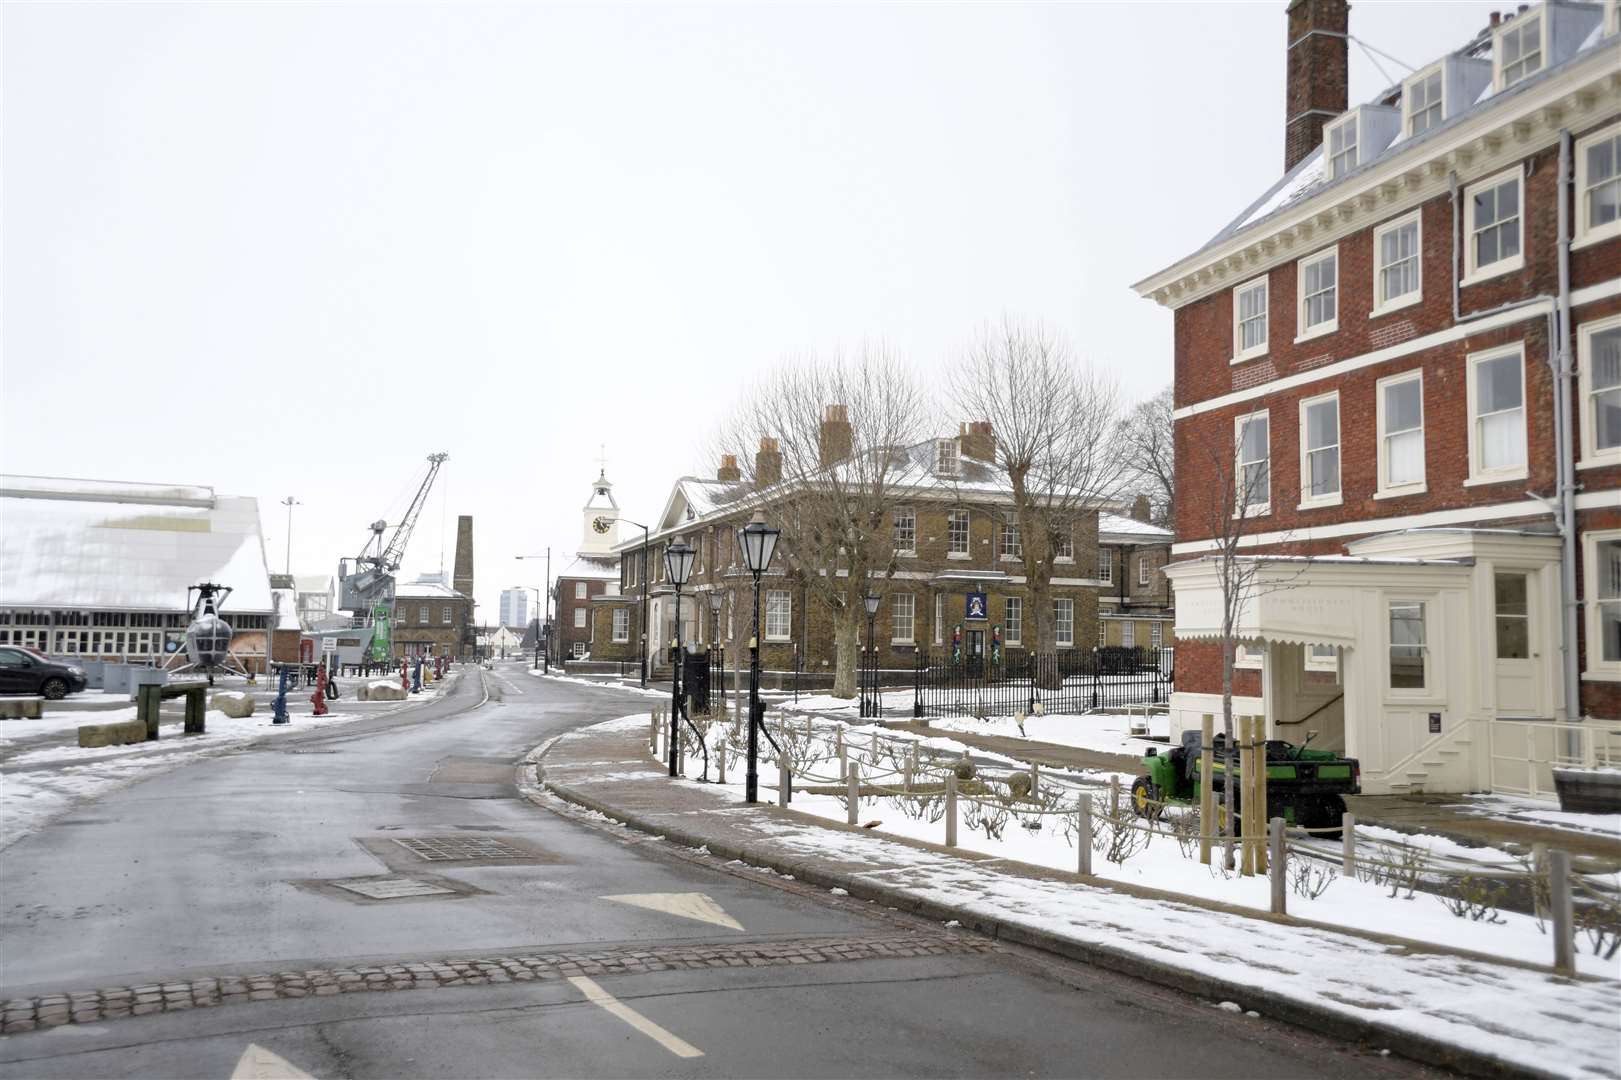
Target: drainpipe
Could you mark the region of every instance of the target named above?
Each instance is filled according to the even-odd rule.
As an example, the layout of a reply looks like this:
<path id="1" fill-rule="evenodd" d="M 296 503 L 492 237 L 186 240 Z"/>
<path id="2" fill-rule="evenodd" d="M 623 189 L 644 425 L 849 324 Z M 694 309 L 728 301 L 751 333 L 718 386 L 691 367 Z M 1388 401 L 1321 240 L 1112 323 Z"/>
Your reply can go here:
<path id="1" fill-rule="evenodd" d="M 1579 678 L 1577 648 L 1578 603 L 1576 582 L 1575 475 L 1572 412 L 1573 378 L 1570 272 L 1571 135 L 1567 128 L 1560 131 L 1558 183 L 1558 271 L 1557 336 L 1550 354 L 1556 351 L 1554 412 L 1558 483 L 1557 492 L 1559 525 L 1562 541 L 1561 580 L 1563 633 L 1562 654 L 1567 721 L 1580 720 Z"/>

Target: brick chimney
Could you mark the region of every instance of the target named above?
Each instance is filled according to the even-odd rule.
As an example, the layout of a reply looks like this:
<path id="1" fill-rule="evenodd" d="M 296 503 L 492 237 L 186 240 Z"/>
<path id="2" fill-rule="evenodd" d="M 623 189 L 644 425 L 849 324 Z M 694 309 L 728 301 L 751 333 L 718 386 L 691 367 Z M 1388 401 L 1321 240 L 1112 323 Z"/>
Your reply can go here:
<path id="1" fill-rule="evenodd" d="M 1287 12 L 1285 172 L 1296 166 L 1321 143 L 1324 125 L 1348 109 L 1348 3 L 1344 0 L 1291 0 Z"/>
<path id="2" fill-rule="evenodd" d="M 738 482 L 741 478 L 741 473 L 737 463 L 736 455 L 726 454 L 721 457 L 720 465 L 717 470 L 716 479 L 721 482 Z"/>
<path id="3" fill-rule="evenodd" d="M 474 589 L 473 518 L 469 515 L 458 515 L 457 530 L 454 556 L 452 588 L 471 599 Z"/>
<path id="4" fill-rule="evenodd" d="M 853 443 L 852 428 L 847 416 L 847 406 L 842 404 L 826 406 L 819 432 L 819 463 L 824 468 L 851 457 Z"/>
<path id="5" fill-rule="evenodd" d="M 1145 523 L 1150 523 L 1152 519 L 1152 508 L 1149 498 L 1144 494 L 1138 494 L 1135 499 L 1130 512 L 1130 516 L 1137 521 Z"/>
<path id="6" fill-rule="evenodd" d="M 782 475 L 782 460 L 778 440 L 768 437 L 761 437 L 755 460 L 755 487 L 764 488 L 780 482 Z"/>
<path id="7" fill-rule="evenodd" d="M 987 421 L 962 422 L 959 427 L 959 443 L 961 456 L 987 463 L 994 463 L 996 444 L 991 422 Z"/>

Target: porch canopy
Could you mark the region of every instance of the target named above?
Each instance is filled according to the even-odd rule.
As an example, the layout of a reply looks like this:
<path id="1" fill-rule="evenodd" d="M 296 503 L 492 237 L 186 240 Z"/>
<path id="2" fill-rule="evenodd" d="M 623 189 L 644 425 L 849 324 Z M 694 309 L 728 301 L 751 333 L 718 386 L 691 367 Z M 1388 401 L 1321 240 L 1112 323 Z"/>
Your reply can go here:
<path id="1" fill-rule="evenodd" d="M 1173 583 L 1176 606 L 1175 634 L 1178 640 L 1220 640 L 1223 635 L 1223 572 L 1240 598 L 1232 627 L 1234 640 L 1247 644 L 1279 643 L 1351 649 L 1358 644 L 1363 602 L 1369 591 L 1389 587 L 1429 587 L 1461 584 L 1469 574 L 1470 560 L 1339 556 L 1253 556 L 1233 556 L 1226 567 L 1218 555 L 1170 563 L 1164 571 Z"/>

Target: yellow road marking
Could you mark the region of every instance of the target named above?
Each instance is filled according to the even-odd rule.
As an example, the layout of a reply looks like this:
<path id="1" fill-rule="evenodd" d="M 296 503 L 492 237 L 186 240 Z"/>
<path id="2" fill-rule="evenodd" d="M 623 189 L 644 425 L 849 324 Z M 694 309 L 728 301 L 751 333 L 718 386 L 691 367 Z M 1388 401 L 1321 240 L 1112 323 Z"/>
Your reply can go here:
<path id="1" fill-rule="evenodd" d="M 705 893 L 649 893 L 645 894 L 625 894 L 605 896 L 601 899 L 662 912 L 680 917 L 741 931 L 745 928 L 727 913 Z"/>
<path id="2" fill-rule="evenodd" d="M 568 981 L 582 991 L 587 999 L 658 1043 L 675 1055 L 682 1058 L 702 1057 L 704 1053 L 616 999 L 587 976 L 571 976 Z"/>
<path id="3" fill-rule="evenodd" d="M 249 1043 L 231 1075 L 231 1080 L 315 1080 L 311 1075 L 303 1071 L 273 1052 L 257 1044 Z"/>

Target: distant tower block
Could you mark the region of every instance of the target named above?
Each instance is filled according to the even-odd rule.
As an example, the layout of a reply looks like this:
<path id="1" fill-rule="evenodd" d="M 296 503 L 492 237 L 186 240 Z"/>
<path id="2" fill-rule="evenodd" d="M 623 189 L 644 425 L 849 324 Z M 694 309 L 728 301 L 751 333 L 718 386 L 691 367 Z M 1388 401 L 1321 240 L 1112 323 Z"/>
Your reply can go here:
<path id="1" fill-rule="evenodd" d="M 458 592 L 469 598 L 473 596 L 474 586 L 473 522 L 472 515 L 460 515 L 458 518 L 452 587 Z"/>

